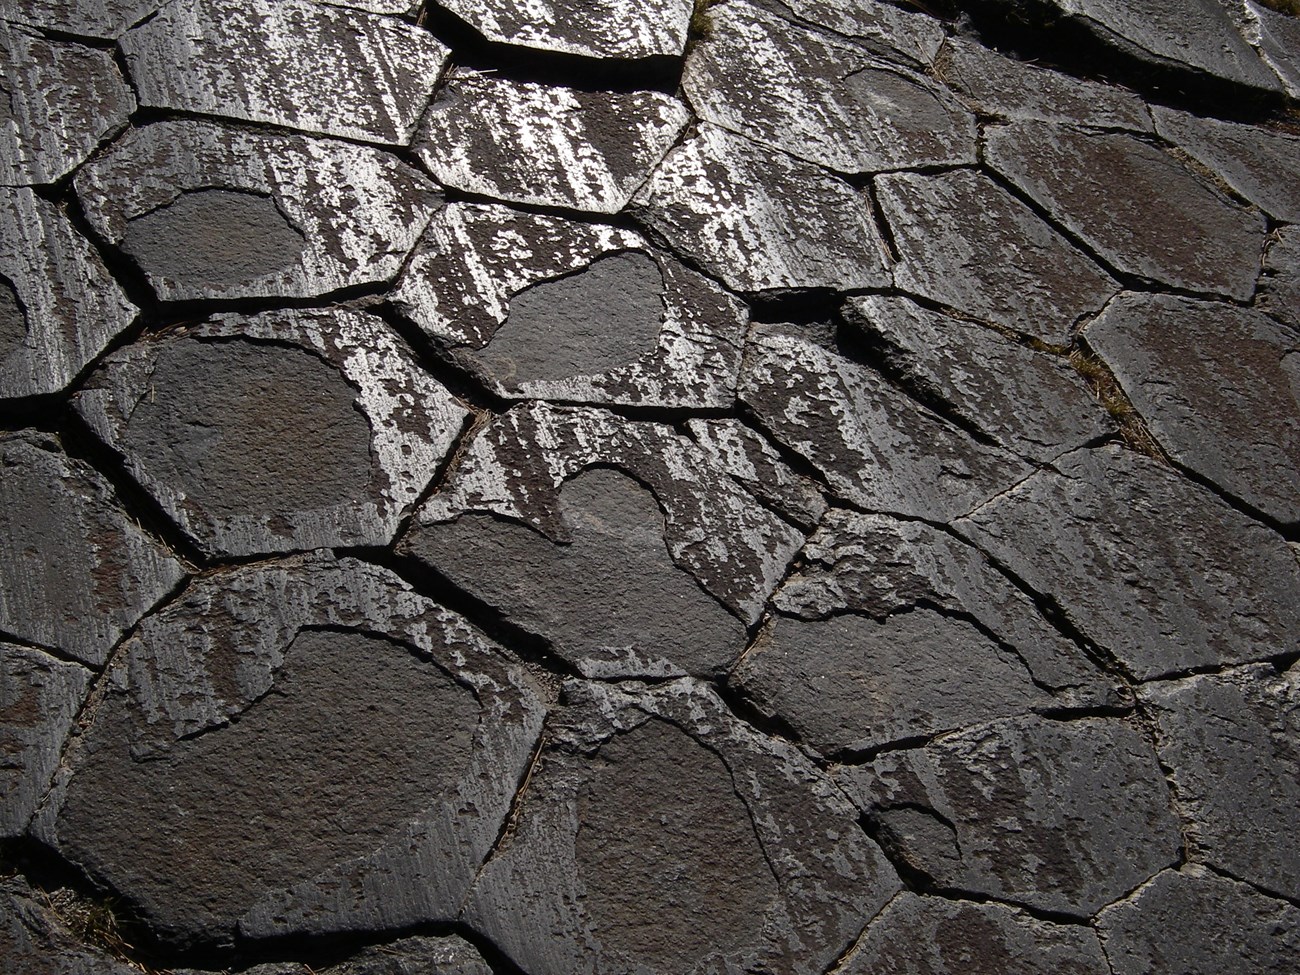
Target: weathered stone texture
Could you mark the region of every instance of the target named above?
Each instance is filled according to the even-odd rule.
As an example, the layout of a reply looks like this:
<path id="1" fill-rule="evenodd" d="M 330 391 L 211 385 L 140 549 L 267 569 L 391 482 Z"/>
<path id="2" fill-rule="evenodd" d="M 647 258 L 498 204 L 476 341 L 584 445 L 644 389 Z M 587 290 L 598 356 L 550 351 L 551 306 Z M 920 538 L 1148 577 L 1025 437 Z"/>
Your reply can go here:
<path id="1" fill-rule="evenodd" d="M 7 975 L 138 975 L 139 969 L 111 957 L 100 949 L 81 943 L 64 924 L 52 902 L 52 894 L 33 888 L 17 875 L 0 878 L 0 961 Z M 67 895 L 67 891 L 54 891 L 54 896 Z"/>
<path id="2" fill-rule="evenodd" d="M 167 0 L 0 0 L 0 20 L 97 39 L 114 39 L 128 28 L 142 20 L 164 4 Z"/>
<path id="3" fill-rule="evenodd" d="M 1256 306 L 1285 321 L 1296 330 L 1300 330 L 1300 227 L 1285 227 L 1278 230 L 1266 249 Z"/>
<path id="4" fill-rule="evenodd" d="M 491 41 L 557 53 L 609 59 L 631 59 L 680 56 L 685 46 L 693 8 L 692 0 L 540 0 L 521 5 L 513 0 L 437 0 L 436 6 L 452 12 Z"/>
<path id="5" fill-rule="evenodd" d="M 790 11 L 797 19 L 849 37 L 876 53 L 895 60 L 900 57 L 921 67 L 930 66 L 943 44 L 945 33 L 941 22 L 916 10 L 873 0 L 780 0 L 781 6 Z"/>

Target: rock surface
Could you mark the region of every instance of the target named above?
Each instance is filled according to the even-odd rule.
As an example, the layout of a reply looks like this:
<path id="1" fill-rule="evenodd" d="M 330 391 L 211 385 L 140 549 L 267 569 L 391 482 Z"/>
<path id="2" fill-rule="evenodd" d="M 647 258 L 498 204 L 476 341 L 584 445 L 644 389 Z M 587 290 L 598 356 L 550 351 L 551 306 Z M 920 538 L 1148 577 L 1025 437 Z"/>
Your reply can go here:
<path id="1" fill-rule="evenodd" d="M 945 41 L 945 32 L 941 23 L 917 10 L 874 0 L 780 0 L 781 4 L 798 19 L 849 37 L 876 53 L 891 59 L 901 58 L 918 66 L 930 66 Z"/>
<path id="2" fill-rule="evenodd" d="M 693 8 L 691 0 L 596 0 L 543 0 L 522 6 L 510 0 L 437 0 L 437 6 L 454 13 L 490 41 L 551 52 L 597 58 L 626 59 L 679 56 L 685 46 Z"/>
<path id="3" fill-rule="evenodd" d="M 0 20 L 27 25 L 41 30 L 65 32 L 82 37 L 105 40 L 113 40 L 127 29 L 155 12 L 166 0 L 0 0 Z"/>
<path id="4" fill-rule="evenodd" d="M 1284 227 L 1277 231 L 1266 251 L 1257 300 L 1257 306 L 1288 323 L 1295 330 L 1300 330 L 1300 231 L 1293 227 Z"/>
<path id="5" fill-rule="evenodd" d="M 9 975 L 135 975 L 139 969 L 109 955 L 102 949 L 80 942 L 61 919 L 51 894 L 33 888 L 19 877 L 0 878 L 0 959 Z"/>

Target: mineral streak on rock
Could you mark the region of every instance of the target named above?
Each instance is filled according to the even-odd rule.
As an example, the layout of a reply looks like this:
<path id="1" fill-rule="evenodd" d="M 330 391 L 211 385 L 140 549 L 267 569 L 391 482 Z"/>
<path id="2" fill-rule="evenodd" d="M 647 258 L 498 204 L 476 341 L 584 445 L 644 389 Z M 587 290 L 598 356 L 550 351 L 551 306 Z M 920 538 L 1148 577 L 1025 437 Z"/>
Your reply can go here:
<path id="1" fill-rule="evenodd" d="M 600 92 L 514 81 L 460 67 L 451 74 L 421 126 L 414 150 L 442 184 L 508 202 L 562 207 L 598 213 L 615 213 L 622 210 L 687 124 L 690 112 L 678 100 L 656 91 Z"/>
<path id="2" fill-rule="evenodd" d="M 680 56 L 685 46 L 693 9 L 693 0 L 536 0 L 522 5 L 512 0 L 437 0 L 435 6 L 451 11 L 491 41 L 558 53 L 608 59 L 633 59 Z"/>
<path id="3" fill-rule="evenodd" d="M 116 661 L 83 747 L 74 751 L 42 818 L 47 842 L 133 903 L 154 930 L 171 944 L 222 944 L 239 932 L 246 938 L 359 930 L 378 931 L 452 919 L 500 828 L 543 721 L 542 707 L 519 665 L 460 618 L 419 595 L 386 570 L 348 559 L 315 555 L 204 576 L 167 609 L 147 619 Z"/>
<path id="4" fill-rule="evenodd" d="M 1300 330 L 1300 227 L 1283 227 L 1276 232 L 1266 251 L 1256 304 L 1259 308 L 1285 321 L 1295 330 Z"/>
<path id="5" fill-rule="evenodd" d="M 107 481 L 87 465 L 64 455 L 55 441 L 42 434 L 22 433 L 0 438 L 0 610 L 0 631 L 70 656 L 90 666 L 99 666 L 126 630 L 181 580 L 183 569 L 168 553 L 120 509 Z"/>
<path id="6" fill-rule="evenodd" d="M 142 105 L 160 109 L 216 115 L 390 145 L 408 145 L 450 52 L 432 35 L 400 20 L 301 0 L 171 0 L 155 17 L 124 35 L 119 43 Z"/>
<path id="7" fill-rule="evenodd" d="M 0 0 L 0 20 L 29 26 L 42 30 L 64 32 L 89 38 L 111 40 L 158 9 L 167 0 Z"/>
<path id="8" fill-rule="evenodd" d="M 900 58 L 921 67 L 932 64 L 945 39 L 945 32 L 940 22 L 918 11 L 875 0 L 780 0 L 781 4 L 798 19 L 848 37 L 883 57 L 896 60 Z"/>
<path id="9" fill-rule="evenodd" d="M 208 322 L 129 347 L 111 356 L 74 400 L 78 411 L 103 442 L 121 454 L 128 470 L 202 550 L 211 554 L 246 555 L 340 545 L 387 544 L 459 434 L 468 411 L 419 366 L 380 319 L 357 311 L 321 310 L 218 316 Z"/>
<path id="10" fill-rule="evenodd" d="M 1229 10 L 1242 16 L 1239 28 L 1243 35 L 1258 53 L 1261 59 L 1281 80 L 1283 89 L 1292 100 L 1300 99 L 1300 20 L 1251 0 L 1223 0 Z"/>
<path id="11" fill-rule="evenodd" d="M 227 299 L 250 297 L 304 297 L 393 279 L 441 200 L 430 181 L 389 154 L 376 149 L 305 136 L 262 133 L 201 121 L 164 121 L 138 128 L 78 174 L 76 188 L 92 226 L 131 257 L 163 300 Z"/>
<path id="12" fill-rule="evenodd" d="M 854 810 L 830 781 L 793 747 L 739 723 L 707 686 L 685 679 L 655 686 L 572 683 L 522 800 L 517 829 L 485 867 L 466 905 L 466 918 L 528 972 L 545 975 L 625 971 L 688 973 L 758 970 L 777 973 L 823 971 L 843 952 L 859 929 L 901 887 L 889 864 L 854 822 Z"/>

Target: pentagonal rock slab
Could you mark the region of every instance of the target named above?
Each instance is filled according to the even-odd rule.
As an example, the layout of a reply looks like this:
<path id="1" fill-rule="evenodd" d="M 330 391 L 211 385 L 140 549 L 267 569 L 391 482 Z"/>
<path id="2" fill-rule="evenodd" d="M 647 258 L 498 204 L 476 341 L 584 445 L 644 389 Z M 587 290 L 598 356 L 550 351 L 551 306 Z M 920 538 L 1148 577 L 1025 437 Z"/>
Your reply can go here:
<path id="1" fill-rule="evenodd" d="M 134 319 L 136 309 L 127 299 L 89 243 L 75 231 L 62 212 L 27 189 L 0 189 L 0 399 L 46 394 L 60 391 Z"/>
<path id="2" fill-rule="evenodd" d="M 898 174 L 876 178 L 878 197 L 900 254 L 894 270 L 895 283 L 901 289 L 941 303 L 973 317 L 1035 335 L 1057 344 L 1068 344 L 1073 326 L 1081 319 L 1099 310 L 1118 289 L 1114 281 L 1025 205 L 983 175 L 967 170 L 938 175 Z"/>
<path id="3" fill-rule="evenodd" d="M 753 970 L 781 973 L 823 971 L 842 953 L 862 923 L 899 890 L 898 880 L 880 852 L 854 823 L 853 807 L 799 751 L 734 719 L 710 689 L 687 679 L 658 686 L 566 684 L 566 701 L 524 791 L 517 828 L 483 871 L 466 906 L 466 921 L 508 953 L 525 970 L 541 975 L 626 971 L 688 973 Z"/>
<path id="4" fill-rule="evenodd" d="M 1266 664 L 1215 675 L 1206 675 L 1146 688 L 1142 695 L 1157 719 L 1162 761 L 1170 768 L 1181 806 L 1194 823 L 1198 857 L 1244 881 L 1293 900 L 1300 896 L 1300 783 L 1293 772 L 1300 757 L 1300 675 L 1294 667 L 1282 675 Z"/>
<path id="5" fill-rule="evenodd" d="M 739 4 L 725 4 L 708 11 L 709 32 L 691 51 L 682 85 L 695 110 L 707 121 L 833 170 L 851 173 L 967 163 L 975 161 L 975 119 L 945 89 L 898 66 L 879 61 L 862 49 Z"/>
<path id="6" fill-rule="evenodd" d="M 241 555 L 343 545 L 386 545 L 458 435 L 468 414 L 464 407 L 425 372 L 380 319 L 357 311 L 273 311 L 251 316 L 227 315 L 128 347 L 112 356 L 76 397 L 76 408 L 98 436 L 121 455 L 128 469 L 200 548 L 212 554 Z"/>
<path id="7" fill-rule="evenodd" d="M 945 521 L 960 516 L 1028 474 L 1031 468 L 1004 450 L 982 444 L 890 385 L 880 374 L 817 345 L 790 326 L 754 326 L 742 369 L 739 396 L 774 438 L 800 454 L 820 470 L 836 493 L 862 507 Z"/>
<path id="8" fill-rule="evenodd" d="M 44 818 L 47 842 L 131 901 L 158 936 L 173 944 L 224 944 L 238 931 L 246 938 L 402 927 L 455 918 L 462 897 L 497 836 L 540 729 L 544 711 L 519 665 L 460 618 L 417 594 L 388 571 L 351 560 L 319 555 L 222 572 L 197 582 L 174 604 L 147 620 L 119 657 L 82 747 L 73 753 Z"/>
<path id="9" fill-rule="evenodd" d="M 18 434 L 0 440 L 0 631 L 59 651 L 92 666 L 100 665 L 126 630 L 182 579 L 183 568 L 120 508 L 107 481 L 87 465 L 63 455 L 55 441 L 40 434 Z"/>
<path id="10" fill-rule="evenodd" d="M 124 35 L 120 43 L 142 106 L 215 115 L 386 144 L 409 144 L 450 52 L 429 33 L 400 20 L 299 0 L 174 0 L 146 23 Z"/>
<path id="11" fill-rule="evenodd" d="M 925 395 L 936 399 L 1004 447 L 1032 460 L 1046 462 L 1069 450 L 1108 437 L 1116 428 L 1081 376 L 1062 359 L 1029 349 L 992 329 L 924 308 L 902 297 L 866 296 L 848 300 L 843 312 L 847 321 L 866 335 L 887 366 Z"/>
<path id="12" fill-rule="evenodd" d="M 1079 630 L 1110 652 L 1140 680 L 1195 667 L 1263 659 L 1300 650 L 1300 568 L 1282 538 L 1162 465 L 1119 447 L 1075 451 L 1056 462 L 1054 471 L 1042 471 L 956 524 L 957 528 L 1041 594 L 1050 596 Z"/>
<path id="13" fill-rule="evenodd" d="M 524 5 L 508 0 L 439 0 L 435 5 L 453 13 L 491 41 L 556 53 L 608 59 L 632 59 L 679 56 L 684 49 L 693 9 L 692 0 L 542 0 Z"/>
<path id="14" fill-rule="evenodd" d="M 1276 520 L 1285 523 L 1300 521 L 1300 336 L 1259 313 L 1233 305 L 1170 296 L 1125 294 L 1117 298 L 1085 332 L 1089 344 L 1107 361 L 1123 389 L 1172 458 Z"/>
<path id="15" fill-rule="evenodd" d="M 1032 717 L 993 723 L 943 738 L 920 749 L 883 754 L 870 765 L 840 771 L 846 786 L 857 794 L 887 850 L 943 888 L 967 891 L 1078 917 L 1089 917 L 1180 857 L 1182 837 L 1155 751 L 1145 738 L 1122 720 L 1092 718 L 1064 722 Z"/>
<path id="16" fill-rule="evenodd" d="M 688 109 L 672 97 L 654 91 L 602 92 L 511 81 L 462 67 L 451 74 L 426 117 L 414 149 L 441 184 L 508 202 L 556 206 L 601 213 L 621 211 L 689 121 Z"/>
<path id="17" fill-rule="evenodd" d="M 1116 133 L 1096 133 L 1038 122 L 1025 122 L 994 128 L 987 134 L 986 159 L 1119 271 L 1144 277 L 1177 288 L 1249 299 L 1254 292 L 1265 228 L 1263 217 L 1238 205 L 1160 149 L 1131 135 Z"/>
<path id="18" fill-rule="evenodd" d="M 1283 227 L 1278 230 L 1266 249 L 1256 305 L 1269 313 L 1289 323 L 1295 329 L 1300 329 L 1300 230 L 1295 227 Z"/>
<path id="19" fill-rule="evenodd" d="M 69 930 L 52 903 L 56 898 L 61 901 L 72 893 L 66 890 L 50 892 L 34 889 L 23 879 L 17 875 L 0 878 L 0 960 L 11 975 L 137 975 L 139 968 L 113 958 L 103 951 L 85 943 Z"/>
<path id="20" fill-rule="evenodd" d="M 945 32 L 940 21 L 918 11 L 872 0 L 781 0 L 781 5 L 793 13 L 797 19 L 851 37 L 857 42 L 886 58 L 902 59 L 923 67 L 930 65 L 944 43 Z"/>
<path id="21" fill-rule="evenodd" d="M 652 248 L 644 238 L 631 231 L 494 206 L 454 204 L 436 217 L 403 275 L 393 301 L 406 317 L 417 323 L 454 360 L 502 397 L 683 407 L 726 407 L 732 404 L 747 313 L 743 305 L 712 282 Z"/>
<path id="22" fill-rule="evenodd" d="M 0 20 L 0 64 L 3 68 L 5 98 L 0 101 L 0 185 L 46 184 L 55 182 L 83 162 L 104 139 L 124 124 L 136 104 L 109 51 L 63 42 L 50 41 Z"/>
<path id="23" fill-rule="evenodd" d="M 158 9 L 166 0 L 0 0 L 0 20 L 28 25 L 42 30 L 64 32 L 91 38 L 111 40 Z"/>
<path id="24" fill-rule="evenodd" d="M 301 136 L 258 133 L 200 121 L 164 121 L 136 129 L 78 175 L 76 188 L 92 226 L 131 257 L 163 300 L 220 299 L 261 296 L 302 297 L 393 279 L 440 201 L 431 182 L 389 154 L 372 148 Z"/>
<path id="25" fill-rule="evenodd" d="M 884 247 L 866 195 L 823 169 L 729 133 L 716 126 L 701 124 L 694 135 L 671 151 L 637 198 L 636 212 L 639 219 L 668 242 L 670 247 L 723 281 L 732 291 L 748 292 L 805 288 L 859 289 L 887 286 L 890 280 Z"/>

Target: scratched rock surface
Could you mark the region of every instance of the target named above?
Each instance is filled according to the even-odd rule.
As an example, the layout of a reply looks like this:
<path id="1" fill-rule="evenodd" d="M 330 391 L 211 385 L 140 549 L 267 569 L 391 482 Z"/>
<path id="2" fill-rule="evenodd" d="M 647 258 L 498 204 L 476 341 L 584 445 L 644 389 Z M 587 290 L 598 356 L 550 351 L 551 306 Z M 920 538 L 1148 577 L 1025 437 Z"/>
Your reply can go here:
<path id="1" fill-rule="evenodd" d="M 59 905 L 67 912 L 77 904 L 67 890 L 57 889 L 51 892 L 33 888 L 20 877 L 0 877 L 0 958 L 8 975 L 136 975 L 140 969 L 114 958 L 105 951 L 86 944 L 62 920 Z"/>
<path id="2" fill-rule="evenodd" d="M 684 679 L 655 686 L 575 683 L 566 689 L 567 706 L 557 712 L 529 781 L 509 841 L 485 866 L 467 903 L 465 916 L 527 972 L 549 975 L 610 971 L 733 972 L 760 970 L 776 973 L 826 971 L 856 937 L 864 918 L 874 915 L 901 886 L 889 863 L 855 823 L 855 810 L 828 778 L 791 746 L 755 731 L 733 716 L 709 687 Z"/>
<path id="3" fill-rule="evenodd" d="M 42 813 L 44 834 L 70 859 L 132 900 L 160 937 L 178 944 L 334 931 L 395 929 L 451 919 L 500 828 L 542 722 L 543 707 L 519 664 L 457 616 L 418 594 L 386 569 L 319 554 L 206 576 L 140 628 L 114 663 L 91 725 Z"/>
<path id="4" fill-rule="evenodd" d="M 240 975 L 492 975 L 492 970 L 471 944 L 454 935 L 441 937 L 415 936 L 363 949 L 338 963 L 326 966 L 294 962 L 263 964 L 244 970 Z M 176 969 L 172 975 L 216 975 L 199 969 Z"/>
<path id="5" fill-rule="evenodd" d="M 467 410 L 422 369 L 381 319 L 357 311 L 270 311 L 250 316 L 231 314 L 130 346 L 111 356 L 75 398 L 76 408 L 98 437 L 120 455 L 128 470 L 202 551 L 235 556 L 340 545 L 387 544 L 430 480 L 466 420 Z"/>
<path id="6" fill-rule="evenodd" d="M 121 508 L 107 480 L 85 463 L 65 455 L 54 438 L 31 432 L 5 435 L 0 444 L 0 631 L 94 666 L 102 664 L 115 643 L 149 609 L 181 580 L 183 568 Z"/>
<path id="7" fill-rule="evenodd" d="M 917 9 L 896 6 L 879 0 L 780 0 L 781 6 L 790 12 L 795 19 L 851 38 L 859 44 L 888 59 L 904 61 L 923 68 L 933 63 L 945 40 L 946 34 L 942 24 Z"/>
<path id="8" fill-rule="evenodd" d="M 1300 331 L 1300 229 L 1293 227 L 1285 227 L 1278 230 L 1266 249 L 1256 303 L 1258 307 L 1289 324 L 1294 331 Z"/>
<path id="9" fill-rule="evenodd" d="M 684 51 L 693 8 L 692 0 L 542 0 L 521 5 L 511 0 L 437 0 L 436 6 L 453 13 L 491 41 L 550 52 L 597 58 L 630 59 L 679 56 Z"/>
<path id="10" fill-rule="evenodd" d="M 1282 11 L 1272 9 L 1252 0 L 1224 0 L 1231 11 L 1239 15 L 1239 30 L 1266 64 L 1277 74 L 1287 95 L 1292 99 L 1300 99 L 1300 23 L 1293 15 L 1289 16 Z"/>
<path id="11" fill-rule="evenodd" d="M 63 32 L 92 39 L 111 40 L 158 9 L 166 0 L 0 0 L 0 20 L 26 25 L 43 30 Z"/>
<path id="12" fill-rule="evenodd" d="M 747 317 L 745 307 L 717 285 L 653 247 L 639 234 L 618 228 L 511 210 L 507 207 L 452 204 L 435 218 L 395 291 L 394 304 L 457 363 L 502 397 L 578 402 L 702 408 L 731 406 Z"/>

